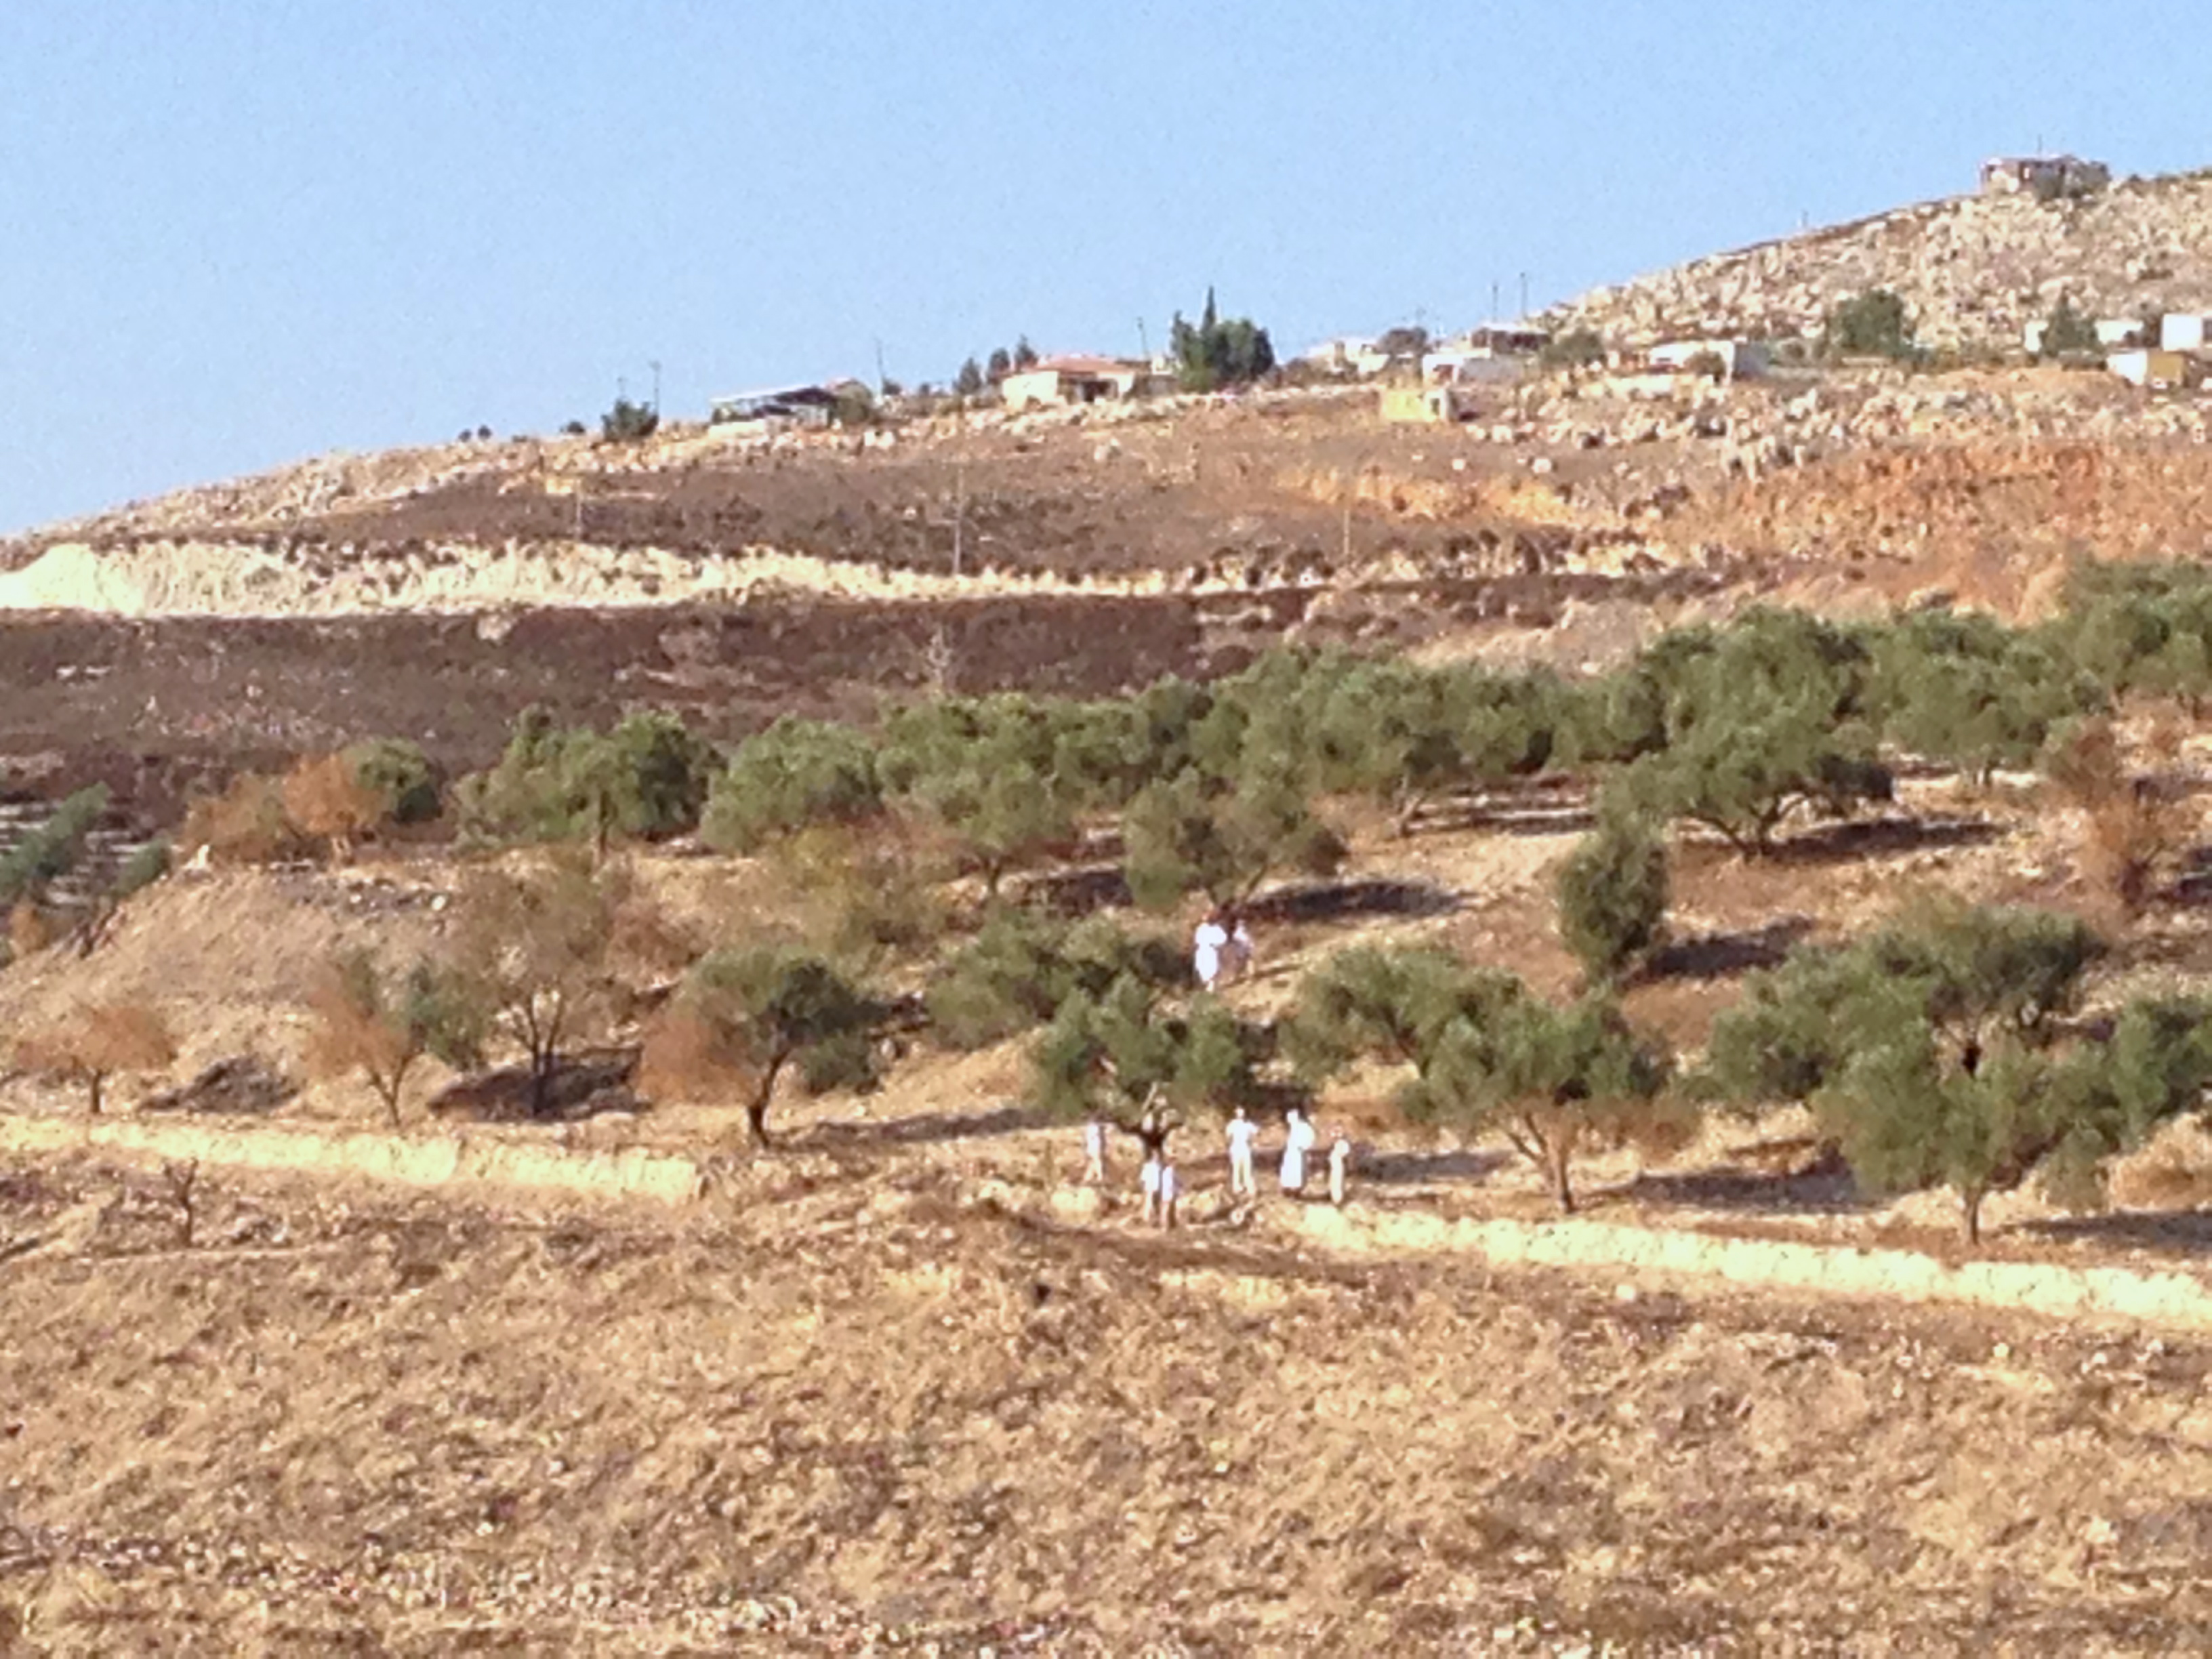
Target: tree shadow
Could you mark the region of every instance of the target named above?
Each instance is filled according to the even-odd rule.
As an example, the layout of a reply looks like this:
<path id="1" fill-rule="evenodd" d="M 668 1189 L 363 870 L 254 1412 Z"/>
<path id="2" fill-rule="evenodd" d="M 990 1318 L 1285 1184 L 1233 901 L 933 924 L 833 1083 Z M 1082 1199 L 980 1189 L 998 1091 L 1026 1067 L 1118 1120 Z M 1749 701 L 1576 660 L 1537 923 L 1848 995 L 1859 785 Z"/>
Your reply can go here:
<path id="1" fill-rule="evenodd" d="M 1596 817 L 1586 794 L 1534 788 L 1522 793 L 1488 794 L 1441 802 L 1427 807 L 1413 820 L 1414 831 L 1478 831 L 1529 836 L 1583 833 L 1593 826 Z"/>
<path id="2" fill-rule="evenodd" d="M 793 1135 L 792 1141 L 814 1149 L 892 1147 L 946 1143 L 1007 1134 L 1045 1126 L 1050 1120 L 1033 1108 L 1009 1105 L 986 1111 L 930 1113 L 878 1121 L 818 1122 Z"/>
<path id="3" fill-rule="evenodd" d="M 1809 1139 L 1796 1139 L 1735 1150 L 1747 1161 L 1722 1167 L 1674 1173 L 1639 1172 L 1624 1193 L 1639 1202 L 1668 1206 L 1744 1212 L 1854 1213 L 1871 1208 L 1871 1201 L 1858 1189 L 1838 1150 L 1820 1147 Z M 1811 1161 L 1791 1168 L 1786 1162 L 1810 1152 Z"/>
<path id="4" fill-rule="evenodd" d="M 1869 819 L 1851 820 L 1806 830 L 1776 844 L 1769 855 L 1774 864 L 1820 865 L 1844 862 L 1868 857 L 1984 845 L 2003 837 L 2005 828 L 1985 818 L 1923 819 L 1891 815 Z"/>
<path id="5" fill-rule="evenodd" d="M 609 1112 L 640 1113 L 650 1108 L 632 1087 L 640 1053 L 633 1048 L 597 1052 L 563 1058 L 550 1080 L 542 1110 L 535 1108 L 531 1070 L 526 1065 L 503 1067 L 461 1078 L 431 1099 L 428 1109 L 433 1115 L 460 1117 L 481 1122 L 553 1122 L 581 1121 Z"/>
<path id="6" fill-rule="evenodd" d="M 1462 1149 L 1451 1152 L 1431 1151 L 1371 1152 L 1357 1159 L 1353 1173 L 1361 1182 L 1383 1186 L 1423 1186 L 1453 1182 L 1483 1182 L 1511 1160 L 1505 1153 Z"/>
<path id="7" fill-rule="evenodd" d="M 1639 978 L 1644 983 L 1672 979 L 1708 981 L 1733 978 L 1752 971 L 1779 966 L 1791 949 L 1813 933 L 1816 923 L 1808 916 L 1796 915 L 1775 919 L 1753 930 L 1702 935 L 1670 943 L 1652 954 Z"/>
<path id="8" fill-rule="evenodd" d="M 1450 914 L 1461 908 L 1461 896 L 1432 883 L 1377 878 L 1276 889 L 1244 904 L 1242 914 L 1257 924 L 1311 923 L 1371 916 L 1425 918 Z"/>
<path id="9" fill-rule="evenodd" d="M 1116 863 L 1064 870 L 1036 875 L 1024 883 L 1020 892 L 1024 903 L 1038 906 L 1052 915 L 1069 920 L 1081 919 L 1102 910 L 1127 908 L 1134 903 L 1122 867 Z"/>
<path id="10" fill-rule="evenodd" d="M 2014 1231 L 2061 1241 L 2085 1240 L 2137 1249 L 2163 1255 L 2193 1258 L 2212 1255 L 2212 1211 L 2188 1210 L 2127 1212 L 2074 1217 L 2050 1218 L 2023 1222 Z"/>
<path id="11" fill-rule="evenodd" d="M 255 1055 L 233 1056 L 211 1064 L 186 1084 L 152 1096 L 141 1104 L 139 1110 L 146 1113 L 181 1112 L 211 1115 L 266 1116 L 298 1095 L 299 1085 Z"/>

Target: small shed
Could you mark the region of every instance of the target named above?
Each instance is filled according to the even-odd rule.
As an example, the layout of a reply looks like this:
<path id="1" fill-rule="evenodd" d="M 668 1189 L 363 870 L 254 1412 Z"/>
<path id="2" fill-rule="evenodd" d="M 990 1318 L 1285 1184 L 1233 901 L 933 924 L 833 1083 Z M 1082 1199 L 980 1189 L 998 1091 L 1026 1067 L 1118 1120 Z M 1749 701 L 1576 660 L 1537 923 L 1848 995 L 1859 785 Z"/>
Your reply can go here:
<path id="1" fill-rule="evenodd" d="M 1652 347 L 1647 354 L 1649 363 L 1655 369 L 1685 373 L 1700 358 L 1718 360 L 1724 379 L 1754 378 L 1765 373 L 1771 364 L 1771 352 L 1763 343 L 1726 337 L 1671 341 Z"/>
<path id="2" fill-rule="evenodd" d="M 2159 349 L 2140 349 L 2115 354 L 2107 358 L 2107 366 L 2111 371 L 2130 383 L 2141 387 L 2163 389 L 2179 387 L 2185 384 L 2190 360 L 2180 352 Z"/>
<path id="3" fill-rule="evenodd" d="M 2165 351 L 2185 352 L 2202 351 L 2206 349 L 2209 319 L 2207 314 L 2201 313 L 2168 313 L 2161 319 L 2160 348 Z"/>

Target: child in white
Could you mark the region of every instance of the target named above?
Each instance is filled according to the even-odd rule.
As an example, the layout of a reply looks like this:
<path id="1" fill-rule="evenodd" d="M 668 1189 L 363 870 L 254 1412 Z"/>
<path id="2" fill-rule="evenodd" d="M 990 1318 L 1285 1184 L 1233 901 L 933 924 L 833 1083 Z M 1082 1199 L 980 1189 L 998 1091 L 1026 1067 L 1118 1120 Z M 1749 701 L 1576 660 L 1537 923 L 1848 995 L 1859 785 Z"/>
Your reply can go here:
<path id="1" fill-rule="evenodd" d="M 1328 1159 L 1328 1178 L 1329 1197 L 1332 1204 L 1340 1206 L 1344 1203 L 1346 1176 L 1351 1150 L 1349 1142 L 1340 1132 L 1334 1139 Z"/>
<path id="2" fill-rule="evenodd" d="M 1175 1167 L 1170 1162 L 1159 1164 L 1158 1184 L 1158 1224 L 1164 1228 L 1172 1228 L 1176 1224 L 1176 1211 L 1177 1198 L 1177 1178 Z"/>
<path id="3" fill-rule="evenodd" d="M 1297 1109 L 1292 1108 L 1287 1115 L 1287 1137 L 1280 1164 L 1280 1186 L 1285 1195 L 1303 1193 L 1306 1178 L 1306 1157 L 1316 1143 L 1316 1136 L 1312 1126 Z"/>
<path id="4" fill-rule="evenodd" d="M 1237 1109 L 1228 1125 L 1226 1133 L 1230 1170 L 1230 1189 L 1232 1196 L 1253 1196 L 1256 1191 L 1254 1167 L 1254 1146 L 1259 1128 L 1241 1107 Z"/>
<path id="5" fill-rule="evenodd" d="M 1084 1133 L 1084 1144 L 1085 1157 L 1085 1181 L 1090 1184 L 1098 1185 L 1105 1182 L 1106 1126 L 1103 1121 L 1094 1119 L 1086 1122 Z"/>
<path id="6" fill-rule="evenodd" d="M 1194 969 L 1202 988 L 1212 990 L 1221 975 L 1222 954 L 1231 939 L 1217 912 L 1210 914 L 1200 925 L 1194 934 Z"/>
<path id="7" fill-rule="evenodd" d="M 1148 1224 L 1158 1218 L 1160 1209 L 1164 1169 L 1160 1159 L 1156 1156 L 1148 1157 L 1141 1168 L 1140 1179 L 1143 1191 L 1144 1218 Z"/>

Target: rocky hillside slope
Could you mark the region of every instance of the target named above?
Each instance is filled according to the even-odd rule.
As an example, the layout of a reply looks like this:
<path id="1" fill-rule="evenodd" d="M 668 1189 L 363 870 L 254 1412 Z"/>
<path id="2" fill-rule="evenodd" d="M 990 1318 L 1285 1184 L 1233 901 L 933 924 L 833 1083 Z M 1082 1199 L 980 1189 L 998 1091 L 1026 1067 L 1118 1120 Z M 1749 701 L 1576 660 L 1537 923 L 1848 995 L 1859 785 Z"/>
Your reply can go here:
<path id="1" fill-rule="evenodd" d="M 2061 297 L 2099 317 L 2133 317 L 2166 311 L 2212 308 L 2212 170 L 2157 179 L 2126 179 L 2088 199 L 2044 203 L 2027 196 L 1958 198 L 1894 210 L 1874 218 L 1706 258 L 1590 294 L 1547 314 L 1554 330 L 1588 327 L 1617 345 L 1685 336 L 1739 335 L 1784 340 L 1814 337 L 1833 304 L 1872 289 L 1891 289 L 1907 301 L 1923 344 L 1938 348 L 2018 347 L 2025 323 L 2046 317 Z"/>

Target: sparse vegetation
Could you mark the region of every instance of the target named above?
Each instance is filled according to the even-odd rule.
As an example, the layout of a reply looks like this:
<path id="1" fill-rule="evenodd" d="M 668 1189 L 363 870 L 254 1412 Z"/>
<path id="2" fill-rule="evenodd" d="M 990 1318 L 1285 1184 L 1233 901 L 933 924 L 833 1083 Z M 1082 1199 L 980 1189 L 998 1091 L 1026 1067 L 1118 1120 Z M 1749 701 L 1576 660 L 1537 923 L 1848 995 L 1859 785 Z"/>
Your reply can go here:
<path id="1" fill-rule="evenodd" d="M 116 1075 L 163 1070 L 175 1060 L 178 1048 L 166 1018 L 149 1003 L 134 1000 L 106 1000 L 82 1004 L 54 1020 L 17 1038 L 14 1053 L 15 1065 L 25 1072 L 86 1090 L 88 1111 L 97 1116 L 103 1109 L 106 1085 Z"/>
<path id="2" fill-rule="evenodd" d="M 1274 353 L 1267 331 L 1247 319 L 1222 319 L 1218 314 L 1213 291 L 1209 289 L 1199 323 L 1192 325 L 1177 312 L 1171 323 L 1169 352 L 1177 364 L 1180 386 L 1187 392 L 1206 392 L 1246 385 L 1268 375 L 1275 368 Z"/>
<path id="3" fill-rule="evenodd" d="M 1561 937 L 1594 987 L 1612 984 L 1661 941 L 1669 897 L 1668 862 L 1663 838 L 1649 824 L 1618 807 L 1602 814 L 1598 824 L 1562 865 L 1554 886 Z"/>
<path id="4" fill-rule="evenodd" d="M 601 436 L 604 441 L 627 443 L 640 442 L 653 436 L 659 428 L 659 413 L 649 405 L 630 402 L 627 398 L 618 397 L 612 407 L 601 417 Z"/>
<path id="5" fill-rule="evenodd" d="M 23 836 L 0 859 L 0 904 L 10 905 L 27 901 L 35 906 L 43 901 L 48 888 L 70 872 L 82 857 L 91 832 L 108 808 L 109 794 L 104 787 L 96 785 L 68 796 L 48 819 Z"/>
<path id="6" fill-rule="evenodd" d="M 386 975 L 366 950 L 342 952 L 327 965 L 308 1002 L 314 1022 L 307 1045 L 307 1064 L 315 1074 L 332 1080 L 359 1075 L 375 1093 L 392 1128 L 402 1127 L 402 1101 L 406 1079 L 426 1055 L 460 1070 L 483 1064 L 484 1012 L 457 975 L 429 959 L 419 960 L 400 975 Z"/>
<path id="7" fill-rule="evenodd" d="M 1896 293 L 1877 288 L 1837 304 L 1827 315 L 1823 336 L 1829 354 L 1840 356 L 1879 356 L 1906 361 L 1917 355 L 1911 320 L 1905 303 Z"/>
<path id="8" fill-rule="evenodd" d="M 743 1103 L 751 1141 L 761 1147 L 769 1144 L 768 1118 L 778 1081 L 793 1066 L 809 1091 L 871 1087 L 878 1075 L 872 1033 L 883 1017 L 882 1007 L 822 958 L 802 949 L 764 945 L 717 951 L 696 964 L 674 1002 L 648 1026 L 640 1071 L 641 1087 L 656 1099 L 709 1103 L 734 1098 Z"/>

